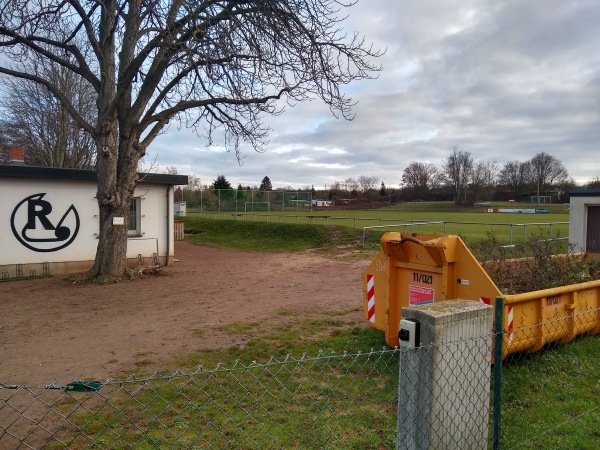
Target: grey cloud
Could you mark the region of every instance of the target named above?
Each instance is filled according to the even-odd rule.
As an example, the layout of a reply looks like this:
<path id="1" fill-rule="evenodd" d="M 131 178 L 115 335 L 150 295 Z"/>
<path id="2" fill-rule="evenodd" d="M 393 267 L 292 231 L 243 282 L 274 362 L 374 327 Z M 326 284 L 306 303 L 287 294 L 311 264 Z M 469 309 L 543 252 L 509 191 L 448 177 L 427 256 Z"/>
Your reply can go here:
<path id="1" fill-rule="evenodd" d="M 348 28 L 362 33 L 379 48 L 388 48 L 381 60 L 383 70 L 378 79 L 353 84 L 346 89 L 358 102 L 355 119 L 351 122 L 335 119 L 324 105 L 317 101 L 288 106 L 282 116 L 264 119 L 273 128 L 267 152 L 260 154 L 246 146 L 242 149 L 246 157 L 239 167 L 234 154 L 203 149 L 204 141 L 187 130 L 172 130 L 157 140 L 152 149 L 162 166 L 177 165 L 182 173 L 191 172 L 211 182 L 219 174 L 224 174 L 234 183 L 257 185 L 266 174 L 275 185 L 319 186 L 350 177 L 373 175 L 385 181 L 388 186 L 398 185 L 403 169 L 412 161 L 431 162 L 439 166 L 455 145 L 471 151 L 475 159 L 503 163 L 513 159 L 526 160 L 541 150 L 551 154 L 564 163 L 571 176 L 582 182 L 600 174 L 597 158 L 600 139 L 600 32 L 600 10 L 596 2 L 532 1 L 430 1 L 394 2 L 387 0 L 363 0 L 350 11 Z"/>

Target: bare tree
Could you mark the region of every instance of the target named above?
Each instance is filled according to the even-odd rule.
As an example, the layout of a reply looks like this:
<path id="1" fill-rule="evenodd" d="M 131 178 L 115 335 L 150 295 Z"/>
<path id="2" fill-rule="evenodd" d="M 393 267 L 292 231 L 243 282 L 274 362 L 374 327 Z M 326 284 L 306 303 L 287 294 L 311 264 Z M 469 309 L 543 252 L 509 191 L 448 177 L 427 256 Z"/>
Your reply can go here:
<path id="1" fill-rule="evenodd" d="M 368 193 L 370 191 L 374 190 L 379 182 L 379 181 L 378 177 L 372 176 L 360 176 L 357 181 L 359 186 L 360 191 L 364 194 Z"/>
<path id="2" fill-rule="evenodd" d="M 585 184 L 585 187 L 589 189 L 600 189 L 600 177 L 596 176 L 591 179 Z"/>
<path id="3" fill-rule="evenodd" d="M 454 194 L 454 200 L 456 205 L 461 205 L 464 199 L 466 199 L 467 189 L 473 170 L 473 159 L 470 152 L 461 150 L 456 146 L 454 145 L 452 154 L 444 161 L 443 168 L 444 174 L 447 182 L 453 186 Z"/>
<path id="4" fill-rule="evenodd" d="M 531 179 L 531 165 L 529 161 L 521 162 L 514 160 L 506 163 L 501 170 L 498 176 L 498 183 L 504 186 L 511 191 L 513 198 L 518 199 L 524 192 L 524 191 Z"/>
<path id="5" fill-rule="evenodd" d="M 201 180 L 198 176 L 191 174 L 192 175 L 188 175 L 188 180 L 187 189 L 192 190 L 197 190 L 195 189 L 201 188 Z"/>
<path id="6" fill-rule="evenodd" d="M 6 78 L 5 83 L 6 93 L 0 107 L 0 128 L 7 141 L 14 147 L 23 147 L 27 150 L 26 157 L 28 164 L 50 167 L 75 168 L 91 169 L 95 167 L 95 145 L 91 135 L 83 130 L 71 117 L 66 107 L 60 103 L 52 92 L 42 85 L 22 78 Z M 43 61 L 33 61 L 29 69 L 38 76 L 57 86 L 86 120 L 94 121 L 94 108 L 95 98 L 93 89 L 86 81 L 74 73 L 59 65 Z"/>
<path id="7" fill-rule="evenodd" d="M 554 157 L 544 152 L 540 152 L 533 157 L 530 161 L 535 189 L 537 190 L 538 202 L 540 193 L 546 192 L 557 185 L 565 182 L 568 178 L 568 172 L 562 163 Z"/>
<path id="8" fill-rule="evenodd" d="M 345 190 L 349 192 L 352 196 L 356 197 L 360 186 L 359 185 L 358 181 L 354 178 L 351 177 L 344 180 Z"/>
<path id="9" fill-rule="evenodd" d="M 210 145 L 217 129 L 223 129 L 224 145 L 239 154 L 239 143 L 244 140 L 259 150 L 265 150 L 269 129 L 263 122 L 264 115 L 281 113 L 283 102 L 292 103 L 318 97 L 335 113 L 351 120 L 353 101 L 341 91 L 342 86 L 354 80 L 369 78 L 380 69 L 371 60 L 380 54 L 368 46 L 359 35 L 345 35 L 342 28 L 343 10 L 355 2 L 344 3 L 337 0 L 263 0 L 245 1 L 223 0 L 190 2 L 181 0 L 150 1 L 140 0 L 4 0 L 0 5 L 0 49 L 4 54 L 0 64 L 0 73 L 36 82 L 51 91 L 81 127 L 93 137 L 97 151 L 98 199 L 100 229 L 97 255 L 89 276 L 120 275 L 126 270 L 127 233 L 124 227 L 110 227 L 113 216 L 126 216 L 136 184 L 138 162 L 152 141 L 174 120 L 196 128 Z M 56 84 L 28 70 L 20 63 L 40 59 L 49 60 L 82 77 L 95 90 L 96 120 L 89 121 Z"/>
<path id="10" fill-rule="evenodd" d="M 486 196 L 488 197 L 492 195 L 495 187 L 498 170 L 498 163 L 495 161 L 479 161 L 474 164 L 472 172 L 470 187 L 470 194 L 473 201 L 477 201 Z"/>
<path id="11" fill-rule="evenodd" d="M 430 191 L 440 185 L 442 177 L 438 168 L 434 165 L 430 163 L 423 163 L 412 161 L 404 170 L 402 176 L 402 186 L 408 193 L 409 198 L 416 199 L 429 199 Z"/>

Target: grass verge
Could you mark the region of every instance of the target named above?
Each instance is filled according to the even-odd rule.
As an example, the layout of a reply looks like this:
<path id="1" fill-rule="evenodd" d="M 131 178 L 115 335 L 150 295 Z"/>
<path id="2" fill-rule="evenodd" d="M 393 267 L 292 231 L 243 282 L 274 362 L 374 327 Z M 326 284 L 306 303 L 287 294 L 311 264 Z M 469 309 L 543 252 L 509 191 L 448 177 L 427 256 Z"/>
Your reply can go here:
<path id="1" fill-rule="evenodd" d="M 596 450 L 600 441 L 600 377 L 600 339 L 597 335 L 580 337 L 565 345 L 552 345 L 533 355 L 518 354 L 510 356 L 503 364 L 502 410 L 501 415 L 502 430 L 501 437 L 502 448 L 537 449 L 565 449 Z"/>
<path id="2" fill-rule="evenodd" d="M 254 222 L 248 222 L 229 220 L 218 221 L 194 217 L 186 217 L 185 222 L 186 239 L 199 244 L 223 248 L 231 248 L 246 251 L 279 252 L 295 252 L 313 249 L 328 253 L 334 253 L 342 249 L 360 249 L 360 231 L 343 226 L 331 225 L 333 226 L 301 224 Z"/>

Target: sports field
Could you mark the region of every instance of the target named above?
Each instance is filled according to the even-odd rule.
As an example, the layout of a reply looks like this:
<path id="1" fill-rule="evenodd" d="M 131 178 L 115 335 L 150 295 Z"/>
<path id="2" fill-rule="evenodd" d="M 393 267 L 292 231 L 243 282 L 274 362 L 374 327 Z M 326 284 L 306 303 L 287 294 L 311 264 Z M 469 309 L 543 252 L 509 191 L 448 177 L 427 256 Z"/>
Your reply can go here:
<path id="1" fill-rule="evenodd" d="M 475 207 L 456 207 L 452 202 L 416 202 L 412 203 L 400 203 L 377 209 L 350 209 L 340 210 L 326 207 L 310 210 L 299 208 L 281 212 L 262 212 L 246 213 L 190 211 L 190 216 L 227 220 L 279 223 L 298 223 L 322 225 L 336 225 L 365 230 L 365 242 L 378 242 L 382 232 L 389 231 L 452 234 L 460 235 L 467 241 L 485 239 L 490 231 L 494 233 L 498 241 L 508 244 L 515 244 L 531 238 L 544 239 L 567 239 L 569 212 L 563 205 L 544 205 L 538 206 L 526 203 L 497 202 Z M 534 209 L 548 210 L 548 213 L 488 213 L 483 210 L 498 209 L 529 210 Z"/>

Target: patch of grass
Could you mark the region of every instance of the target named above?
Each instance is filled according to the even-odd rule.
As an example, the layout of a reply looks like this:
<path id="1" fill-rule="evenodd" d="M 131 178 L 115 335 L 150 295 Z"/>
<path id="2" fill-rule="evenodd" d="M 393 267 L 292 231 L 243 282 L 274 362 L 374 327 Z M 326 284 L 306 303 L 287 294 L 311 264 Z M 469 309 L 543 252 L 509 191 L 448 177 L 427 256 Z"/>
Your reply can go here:
<path id="1" fill-rule="evenodd" d="M 206 332 L 206 330 L 204 329 L 197 329 L 192 333 L 197 337 L 201 337 L 205 336 Z"/>
<path id="2" fill-rule="evenodd" d="M 362 310 L 362 307 L 358 306 L 358 307 L 344 309 L 331 312 L 331 315 L 336 316 L 341 316 L 349 314 L 353 312 L 357 312 Z"/>
<path id="3" fill-rule="evenodd" d="M 509 357 L 503 364 L 502 400 L 503 404 L 501 420 L 502 425 L 501 448 L 587 449 L 594 450 L 598 448 L 597 424 L 600 418 L 600 383 L 597 375 L 600 371 L 600 339 L 596 336 L 584 336 L 564 345 L 552 345 L 533 355 L 516 354 Z"/>
<path id="4" fill-rule="evenodd" d="M 252 332 L 256 332 L 262 330 L 263 322 L 241 322 L 229 324 L 219 327 L 219 329 L 226 332 L 230 334 L 247 334 Z"/>
<path id="5" fill-rule="evenodd" d="M 208 369 L 219 367 L 234 368 L 230 370 L 200 370 L 192 377 L 160 377 L 137 383 L 119 383 L 103 387 L 110 399 L 110 408 L 100 408 L 94 413 L 81 411 L 70 415 L 70 420 L 83 428 L 88 441 L 76 439 L 68 448 L 84 448 L 98 444 L 104 447 L 135 446 L 141 448 L 205 447 L 210 448 L 324 448 L 340 449 L 393 448 L 395 440 L 395 410 L 398 363 L 394 352 L 369 356 L 372 346 L 382 347 L 383 337 L 380 331 L 358 327 L 340 320 L 297 320 L 288 326 L 274 326 L 244 348 L 235 347 L 219 352 L 204 352 L 184 362 L 195 369 L 201 362 Z M 304 353 L 317 355 L 321 349 L 322 358 L 301 362 Z M 283 362 L 287 354 L 293 355 L 287 362 L 265 364 L 272 356 Z M 362 351 L 361 355 L 343 356 L 344 351 Z M 131 426 L 131 418 L 135 418 L 135 427 Z"/>
<path id="6" fill-rule="evenodd" d="M 150 359 L 142 359 L 134 362 L 134 364 L 138 367 L 146 367 L 151 366 L 156 364 L 156 362 Z"/>
<path id="7" fill-rule="evenodd" d="M 277 311 L 277 313 L 280 316 L 285 317 L 289 317 L 298 316 L 299 314 L 300 313 L 296 310 L 292 309 L 284 309 Z"/>
<path id="8" fill-rule="evenodd" d="M 357 349 L 363 352 L 365 348 L 382 348 L 384 341 L 379 331 L 357 327 L 355 323 L 344 320 L 332 318 L 325 319 L 301 319 L 286 323 L 257 322 L 229 324 L 219 328 L 228 333 L 247 336 L 248 340 L 242 345 L 236 345 L 224 350 L 205 350 L 183 358 L 177 357 L 167 365 L 189 371 L 200 365 L 205 366 L 221 364 L 226 365 L 238 361 L 245 363 L 260 360 L 265 360 L 271 357 L 284 357 L 289 354 L 295 355 L 307 353 L 315 354 L 323 350 L 338 352 Z M 370 336 L 369 340 L 364 338 Z"/>
<path id="9" fill-rule="evenodd" d="M 219 247 L 233 248 L 244 251 L 295 252 L 310 249 L 320 249 L 324 251 L 329 251 L 340 246 L 357 244 L 359 237 L 358 231 L 346 227 L 300 224 L 287 224 L 256 222 L 245 222 L 229 220 L 219 221 L 209 220 L 192 217 L 187 217 L 185 221 L 186 238 L 195 243 Z"/>

